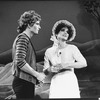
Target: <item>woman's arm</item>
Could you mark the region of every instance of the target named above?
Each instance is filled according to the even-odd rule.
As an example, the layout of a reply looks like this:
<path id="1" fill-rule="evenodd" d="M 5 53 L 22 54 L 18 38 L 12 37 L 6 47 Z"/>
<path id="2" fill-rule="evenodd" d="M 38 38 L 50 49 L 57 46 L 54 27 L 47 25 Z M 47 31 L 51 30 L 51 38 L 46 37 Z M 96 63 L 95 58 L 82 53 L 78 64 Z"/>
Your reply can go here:
<path id="1" fill-rule="evenodd" d="M 48 50 L 46 50 L 44 58 L 44 62 L 43 71 L 45 74 L 46 75 L 50 74 L 51 73 L 55 73 L 59 71 L 59 68 L 56 67 L 52 65 L 52 63 L 49 58 L 50 58 L 50 54 L 49 54 Z"/>
<path id="2" fill-rule="evenodd" d="M 43 71 L 45 74 L 46 75 L 50 74 L 48 73 L 51 72 L 49 60 L 49 55 L 47 50 L 46 50 L 44 58 L 44 62 Z"/>
<path id="3" fill-rule="evenodd" d="M 68 68 L 82 68 L 87 66 L 87 64 L 86 60 L 83 56 L 79 50 L 76 46 L 73 46 L 72 50 L 73 50 L 72 54 L 74 59 L 75 59 L 75 62 L 71 63 L 61 64 L 64 69 L 65 67 Z"/>

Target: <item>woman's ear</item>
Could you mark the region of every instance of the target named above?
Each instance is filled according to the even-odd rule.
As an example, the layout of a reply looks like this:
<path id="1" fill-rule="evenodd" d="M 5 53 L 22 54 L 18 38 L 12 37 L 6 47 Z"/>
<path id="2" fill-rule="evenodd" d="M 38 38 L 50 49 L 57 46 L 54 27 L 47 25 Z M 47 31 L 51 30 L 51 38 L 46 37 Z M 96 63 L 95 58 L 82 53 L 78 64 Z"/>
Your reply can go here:
<path id="1" fill-rule="evenodd" d="M 57 39 L 58 34 L 54 35 L 56 36 Z"/>

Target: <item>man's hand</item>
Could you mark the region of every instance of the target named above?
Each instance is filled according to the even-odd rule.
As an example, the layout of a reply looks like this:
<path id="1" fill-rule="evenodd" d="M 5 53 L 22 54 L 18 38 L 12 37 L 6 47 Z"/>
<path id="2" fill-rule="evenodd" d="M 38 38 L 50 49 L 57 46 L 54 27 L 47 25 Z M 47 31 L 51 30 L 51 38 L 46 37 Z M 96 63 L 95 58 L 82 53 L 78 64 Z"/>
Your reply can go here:
<path id="1" fill-rule="evenodd" d="M 40 81 L 43 81 L 45 79 L 46 75 L 45 74 L 41 72 L 42 73 L 38 73 L 37 79 Z"/>

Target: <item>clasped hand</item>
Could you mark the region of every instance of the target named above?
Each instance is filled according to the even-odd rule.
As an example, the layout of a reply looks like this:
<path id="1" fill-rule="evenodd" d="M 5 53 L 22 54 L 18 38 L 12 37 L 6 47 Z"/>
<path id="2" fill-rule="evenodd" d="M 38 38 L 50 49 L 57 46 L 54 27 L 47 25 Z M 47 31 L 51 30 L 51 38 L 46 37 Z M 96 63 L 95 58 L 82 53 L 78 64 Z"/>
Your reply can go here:
<path id="1" fill-rule="evenodd" d="M 69 69 L 69 64 L 67 63 L 65 64 L 58 64 L 54 66 L 50 66 L 52 67 L 50 68 L 51 72 L 58 72 L 62 69 Z"/>
<path id="2" fill-rule="evenodd" d="M 43 82 L 43 80 L 44 80 L 46 76 L 43 72 L 39 72 L 37 78 L 39 81 Z"/>
<path id="3" fill-rule="evenodd" d="M 58 64 L 54 66 L 51 66 L 51 72 L 57 72 L 62 69 L 63 69 L 62 65 L 60 64 Z"/>

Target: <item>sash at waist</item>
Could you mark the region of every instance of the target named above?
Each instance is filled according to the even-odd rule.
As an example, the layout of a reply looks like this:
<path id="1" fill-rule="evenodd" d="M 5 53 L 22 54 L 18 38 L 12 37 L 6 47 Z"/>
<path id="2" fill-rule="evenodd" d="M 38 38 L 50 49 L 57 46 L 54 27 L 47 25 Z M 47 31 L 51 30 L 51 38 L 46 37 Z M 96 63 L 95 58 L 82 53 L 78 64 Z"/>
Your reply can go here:
<path id="1" fill-rule="evenodd" d="M 62 69 L 57 72 L 59 73 L 67 71 L 71 71 L 71 69 Z"/>

